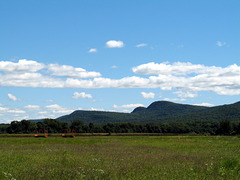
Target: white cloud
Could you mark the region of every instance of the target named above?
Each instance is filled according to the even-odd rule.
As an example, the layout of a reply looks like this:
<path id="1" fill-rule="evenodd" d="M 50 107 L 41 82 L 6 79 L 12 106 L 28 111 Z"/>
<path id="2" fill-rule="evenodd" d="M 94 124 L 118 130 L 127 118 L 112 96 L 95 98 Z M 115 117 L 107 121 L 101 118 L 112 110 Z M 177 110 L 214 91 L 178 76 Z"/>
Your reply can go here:
<path id="1" fill-rule="evenodd" d="M 216 44 L 217 46 L 221 47 L 226 45 L 226 42 L 217 41 Z"/>
<path id="2" fill-rule="evenodd" d="M 165 101 L 174 101 L 172 102 L 179 101 L 186 101 L 186 99 L 182 98 L 164 98 Z"/>
<path id="3" fill-rule="evenodd" d="M 9 75 L 5 76 L 6 80 L 11 80 L 13 79 L 21 81 L 22 80 L 35 79 L 39 79 L 44 77 L 39 73 L 26 73 L 22 72 L 24 73 L 20 73 L 16 74 L 15 73 L 7 74 Z"/>
<path id="4" fill-rule="evenodd" d="M 45 107 L 46 109 L 51 110 L 58 110 L 63 108 L 57 104 L 52 104 L 54 105 L 49 105 Z"/>
<path id="5" fill-rule="evenodd" d="M 17 97 L 9 93 L 8 92 L 8 96 L 9 100 L 14 101 L 20 100 L 17 98 Z"/>
<path id="6" fill-rule="evenodd" d="M 148 45 L 144 43 L 143 43 L 136 45 L 136 47 L 144 47 Z"/>
<path id="7" fill-rule="evenodd" d="M 116 69 L 117 67 L 118 66 L 114 65 L 110 68 Z"/>
<path id="8" fill-rule="evenodd" d="M 87 52 L 92 53 L 98 52 L 97 51 L 97 49 L 96 48 L 92 48 Z"/>
<path id="9" fill-rule="evenodd" d="M 49 112 L 45 111 L 42 111 L 38 112 L 38 114 L 47 114 Z"/>
<path id="10" fill-rule="evenodd" d="M 24 107 L 25 109 L 32 110 L 39 110 L 40 108 L 40 106 L 36 105 L 28 105 Z"/>
<path id="11" fill-rule="evenodd" d="M 213 66 L 209 67 L 207 67 L 203 65 L 197 64 L 195 65 L 189 62 L 176 62 L 172 64 L 167 63 L 169 62 L 164 62 L 159 64 L 157 63 L 151 62 L 149 63 L 140 65 L 136 67 L 132 68 L 133 72 L 139 74 L 143 74 L 148 75 L 152 74 L 163 75 L 186 75 L 194 73 L 196 74 L 203 73 L 209 73 L 217 71 L 221 69 L 221 68 Z"/>
<path id="12" fill-rule="evenodd" d="M 106 111 L 102 108 L 92 108 L 94 107 L 90 108 L 89 110 L 94 111 Z"/>
<path id="13" fill-rule="evenodd" d="M 52 104 L 54 105 L 49 105 L 45 107 L 46 110 L 50 110 L 52 112 L 50 113 L 57 114 L 68 114 L 73 112 L 74 110 L 74 109 L 63 107 L 57 104 Z"/>
<path id="14" fill-rule="evenodd" d="M 211 107 L 215 105 L 208 103 L 202 103 L 200 104 L 194 104 L 194 105 L 198 106 L 202 106 Z"/>
<path id="15" fill-rule="evenodd" d="M 142 104 L 129 104 L 125 105 L 117 106 L 119 105 L 113 105 L 113 108 L 117 110 L 127 111 L 125 112 L 127 112 L 136 108 L 137 107 L 144 107 L 144 105 Z"/>
<path id="16" fill-rule="evenodd" d="M 106 42 L 106 47 L 109 48 L 122 48 L 124 45 L 125 44 L 121 41 L 111 40 Z"/>
<path id="17" fill-rule="evenodd" d="M 181 91 L 176 91 L 178 92 L 174 92 L 174 94 L 177 94 L 179 98 L 193 98 L 198 96 L 198 94 L 193 92 L 191 92 L 185 91 L 187 92 Z"/>
<path id="18" fill-rule="evenodd" d="M 25 60 L 27 59 L 22 59 L 20 60 L 16 63 L 9 61 L 0 61 L 0 71 L 9 72 L 17 73 L 20 72 L 35 72 L 39 70 L 44 68 L 44 64 L 36 62 L 37 61 Z"/>
<path id="19" fill-rule="evenodd" d="M 65 65 L 51 64 L 49 65 L 48 66 L 48 70 L 53 74 L 51 75 L 58 76 L 72 77 L 77 78 L 89 78 L 98 77 L 102 75 L 98 72 L 87 72 L 85 69 L 81 68 L 75 68 L 71 66 Z"/>
<path id="20" fill-rule="evenodd" d="M 65 82 L 66 87 L 83 88 L 130 88 L 145 87 L 149 80 L 147 79 L 134 76 L 132 77 L 127 77 L 120 79 L 101 78 L 95 78 L 91 80 L 85 80 L 73 79 L 71 78 L 67 79 L 66 84 Z"/>
<path id="21" fill-rule="evenodd" d="M 141 92 L 142 97 L 146 99 L 153 99 L 155 96 L 155 94 L 151 92 L 147 93 L 145 92 Z"/>
<path id="22" fill-rule="evenodd" d="M 8 110 L 7 113 L 19 114 L 23 114 L 27 112 L 24 111 L 19 109 L 10 109 L 12 110 Z"/>
<path id="23" fill-rule="evenodd" d="M 240 84 L 239 80 L 240 72 L 240 67 L 235 64 L 224 68 L 220 67 L 199 65 L 195 65 L 190 63 L 184 63 L 178 62 L 173 64 L 163 63 L 159 64 L 155 63 L 150 63 L 141 65 L 133 68 L 134 73 L 149 75 L 152 74 L 156 74 L 159 76 L 151 76 L 148 78 L 150 81 L 151 87 L 159 87 L 164 90 L 170 90 L 174 88 L 184 91 L 196 92 L 199 91 L 208 91 L 215 92 L 221 95 L 240 95 Z"/>
<path id="24" fill-rule="evenodd" d="M 143 64 L 132 68 L 132 72 L 142 75 L 140 76 L 137 75 L 128 77 L 123 77 L 119 79 L 115 79 L 100 77 L 100 73 L 94 72 L 89 72 L 84 69 L 65 65 L 61 65 L 51 64 L 42 66 L 45 67 L 38 72 L 25 72 L 18 69 L 16 73 L 10 73 L 6 71 L 2 73 L 0 72 L 0 86 L 25 87 L 36 87 L 59 88 L 138 88 L 159 88 L 163 90 L 170 90 L 175 89 L 178 91 L 186 92 L 184 96 L 182 92 L 178 94 L 180 98 L 185 96 L 185 98 L 192 96 L 200 91 L 209 91 L 214 92 L 220 95 L 240 95 L 240 83 L 239 79 L 240 75 L 240 66 L 234 64 L 226 67 L 206 66 L 199 64 L 193 64 L 189 62 L 176 62 L 171 64 L 166 62 L 162 63 L 158 63 L 150 62 L 152 63 Z M 35 62 L 36 66 L 41 63 Z M 2 69 L 8 69 L 2 66 Z M 30 62 L 25 64 L 31 64 Z M 145 77 L 141 76 L 145 75 Z M 88 79 L 81 79 L 86 78 Z"/>
<path id="25" fill-rule="evenodd" d="M 75 99 L 88 98 L 92 98 L 92 95 L 91 94 L 87 94 L 84 92 L 78 93 L 80 92 L 74 92 L 73 96 L 71 97 Z"/>
<path id="26" fill-rule="evenodd" d="M 0 112 L 6 112 L 8 109 L 9 108 L 1 107 L 0 108 Z"/>
<path id="27" fill-rule="evenodd" d="M 5 115 L 4 116 L 8 115 L 6 114 L 14 114 L 19 115 L 17 114 L 22 114 L 27 113 L 23 110 L 14 108 L 0 107 L 0 112 Z"/>

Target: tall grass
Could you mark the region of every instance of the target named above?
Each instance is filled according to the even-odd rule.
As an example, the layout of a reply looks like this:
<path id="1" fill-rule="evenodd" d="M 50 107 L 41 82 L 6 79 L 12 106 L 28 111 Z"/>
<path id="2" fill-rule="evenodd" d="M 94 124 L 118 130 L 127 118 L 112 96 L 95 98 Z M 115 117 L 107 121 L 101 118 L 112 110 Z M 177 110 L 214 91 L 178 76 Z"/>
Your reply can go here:
<path id="1" fill-rule="evenodd" d="M 41 138 L 0 138 L 0 179 L 24 179 L 28 180 L 41 179 L 67 179 L 105 179 L 187 179 L 240 179 L 240 138 L 232 137 L 174 136 L 88 136 L 90 137 L 64 138 L 57 137 Z"/>

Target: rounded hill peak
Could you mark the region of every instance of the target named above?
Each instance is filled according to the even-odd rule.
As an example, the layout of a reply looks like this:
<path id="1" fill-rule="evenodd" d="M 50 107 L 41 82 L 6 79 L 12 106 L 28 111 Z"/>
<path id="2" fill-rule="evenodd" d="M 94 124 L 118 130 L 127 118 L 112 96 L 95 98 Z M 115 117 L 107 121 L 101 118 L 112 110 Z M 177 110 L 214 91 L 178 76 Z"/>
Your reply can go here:
<path id="1" fill-rule="evenodd" d="M 133 113 L 139 112 L 145 110 L 147 108 L 143 107 L 139 107 L 135 108 L 132 112 Z"/>

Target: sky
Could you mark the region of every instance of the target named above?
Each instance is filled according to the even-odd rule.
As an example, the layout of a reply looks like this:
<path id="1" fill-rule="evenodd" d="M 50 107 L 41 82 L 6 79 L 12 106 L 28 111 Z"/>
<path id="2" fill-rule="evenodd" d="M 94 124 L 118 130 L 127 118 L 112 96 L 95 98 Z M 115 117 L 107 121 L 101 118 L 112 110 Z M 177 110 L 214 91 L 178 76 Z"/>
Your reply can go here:
<path id="1" fill-rule="evenodd" d="M 148 106 L 153 102 L 162 100 L 185 104 L 208 106 L 214 106 L 234 103 L 240 100 L 240 20 L 240 0 L 203 0 L 199 1 L 189 0 L 89 0 L 0 0 L 0 123 L 9 123 L 14 120 L 52 118 L 56 118 L 70 113 L 76 110 L 92 110 L 128 112 L 139 106 Z"/>

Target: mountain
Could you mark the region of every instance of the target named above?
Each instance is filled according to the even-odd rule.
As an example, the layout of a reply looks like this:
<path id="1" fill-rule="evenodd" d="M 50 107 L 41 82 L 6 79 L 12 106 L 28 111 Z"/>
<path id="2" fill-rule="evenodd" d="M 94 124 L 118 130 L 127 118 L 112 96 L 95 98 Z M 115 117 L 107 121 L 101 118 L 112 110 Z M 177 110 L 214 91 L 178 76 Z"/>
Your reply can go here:
<path id="1" fill-rule="evenodd" d="M 175 103 L 166 101 L 157 101 L 150 104 L 147 108 L 143 108 L 139 109 L 139 107 L 135 109 L 134 109 L 132 113 L 137 113 L 142 115 L 144 114 L 152 116 L 164 117 L 169 116 L 180 114 L 186 114 L 196 112 L 200 112 L 200 111 L 208 109 L 210 107 L 198 106 L 191 105 L 179 104 Z"/>
<path id="2" fill-rule="evenodd" d="M 156 101 L 149 105 L 147 108 L 143 107 L 137 107 L 130 113 L 109 112 L 103 111 L 86 111 L 78 110 L 68 115 L 57 118 L 59 121 L 68 122 L 72 122 L 77 119 L 81 120 L 85 123 L 92 123 L 96 124 L 101 123 L 118 123 L 122 122 L 137 123 L 163 123 L 167 122 L 188 121 L 196 120 L 197 121 L 201 121 L 205 120 L 210 121 L 219 121 L 223 120 L 238 121 L 240 120 L 240 102 L 238 102 L 233 104 L 211 107 L 198 106 L 194 105 L 181 104 L 165 101 Z"/>
<path id="3" fill-rule="evenodd" d="M 153 122 L 157 123 L 158 122 L 167 122 L 188 121 L 220 121 L 225 120 L 236 121 L 240 121 L 240 102 L 239 102 L 232 104 L 212 107 L 208 107 L 189 105 L 179 104 L 168 102 L 160 101 L 152 103 L 146 110 L 145 110 L 138 112 L 138 115 L 147 117 L 148 116 L 154 118 Z"/>
<path id="4" fill-rule="evenodd" d="M 62 116 L 58 118 L 57 119 L 57 120 L 65 122 L 72 122 L 75 120 L 81 120 L 85 123 L 90 123 L 90 122 L 95 124 L 102 123 L 107 123 L 112 122 L 116 123 L 125 122 L 136 122 L 137 120 L 137 116 L 133 115 L 132 115 L 129 113 L 110 112 L 104 111 L 90 111 L 78 110 L 68 115 Z"/>

